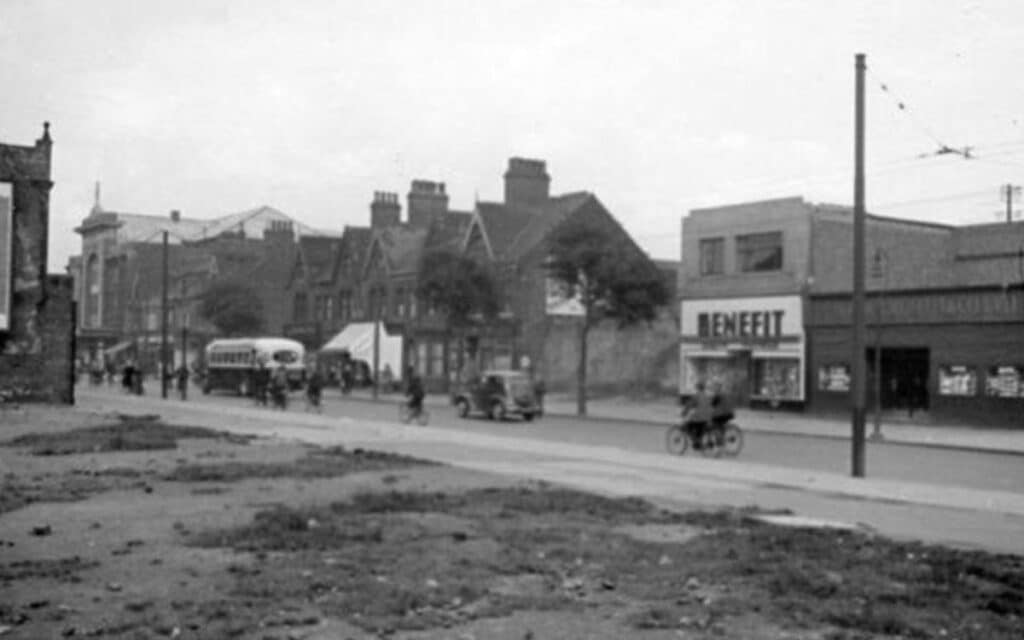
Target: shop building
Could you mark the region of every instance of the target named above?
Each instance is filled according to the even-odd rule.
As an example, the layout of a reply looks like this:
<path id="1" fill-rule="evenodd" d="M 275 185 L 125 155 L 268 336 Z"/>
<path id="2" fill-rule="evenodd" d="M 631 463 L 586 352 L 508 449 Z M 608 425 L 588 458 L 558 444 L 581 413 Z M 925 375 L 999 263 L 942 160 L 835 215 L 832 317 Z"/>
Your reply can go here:
<path id="1" fill-rule="evenodd" d="M 956 227 L 905 221 L 871 216 L 867 224 L 866 323 L 866 405 L 869 411 L 881 409 L 883 417 L 944 422 L 1024 427 L 1024 223 L 1007 223 Z M 808 290 L 806 326 L 809 358 L 809 408 L 820 413 L 846 412 L 850 405 L 852 278 L 836 266 L 852 262 L 852 215 L 838 214 L 816 220 L 812 246 L 812 261 L 818 266 Z"/>
<path id="2" fill-rule="evenodd" d="M 681 285 L 680 393 L 690 395 L 697 380 L 721 383 L 738 403 L 751 406 L 784 405 L 822 414 L 849 412 L 851 404 L 852 318 L 852 211 L 846 207 L 807 203 L 798 197 L 693 211 L 684 221 Z M 866 318 L 867 408 L 924 422 L 956 422 L 1024 427 L 1024 223 L 953 226 L 868 215 L 866 229 Z"/>
<path id="3" fill-rule="evenodd" d="M 806 347 L 804 316 L 806 282 L 810 276 L 810 233 L 814 207 L 799 198 L 788 198 L 691 211 L 682 223 L 682 264 L 680 274 L 680 392 L 684 397 L 692 394 L 698 381 L 720 385 L 739 405 L 803 406 L 806 400 Z"/>

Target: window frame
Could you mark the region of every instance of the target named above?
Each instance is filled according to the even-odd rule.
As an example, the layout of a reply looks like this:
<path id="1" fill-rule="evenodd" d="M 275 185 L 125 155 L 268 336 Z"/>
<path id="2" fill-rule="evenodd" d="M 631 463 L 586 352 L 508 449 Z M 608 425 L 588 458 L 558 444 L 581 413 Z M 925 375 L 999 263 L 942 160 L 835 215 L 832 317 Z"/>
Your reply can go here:
<path id="1" fill-rule="evenodd" d="M 766 231 L 737 235 L 735 239 L 736 247 L 736 268 L 739 273 L 768 273 L 781 271 L 784 266 L 784 235 L 782 231 Z M 774 255 L 777 251 L 777 266 L 757 268 L 757 264 L 765 262 L 768 256 L 759 260 L 755 260 L 756 252 L 765 250 L 769 248 L 772 252 L 772 265 L 776 262 Z M 768 239 L 773 240 L 769 244 Z"/>
<path id="2" fill-rule="evenodd" d="M 699 272 L 702 277 L 718 275 L 723 275 L 725 272 L 725 238 L 720 236 L 699 239 L 698 247 L 699 263 Z M 706 253 L 705 249 L 715 247 L 715 252 L 710 254 Z M 712 256 L 709 264 L 708 255 Z"/>

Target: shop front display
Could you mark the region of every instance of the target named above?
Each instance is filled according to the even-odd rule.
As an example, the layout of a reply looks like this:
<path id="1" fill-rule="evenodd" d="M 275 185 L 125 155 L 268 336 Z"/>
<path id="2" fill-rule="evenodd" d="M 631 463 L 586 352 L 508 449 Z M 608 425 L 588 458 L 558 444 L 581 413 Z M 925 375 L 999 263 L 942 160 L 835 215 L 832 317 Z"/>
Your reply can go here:
<path id="1" fill-rule="evenodd" d="M 687 300 L 681 303 L 680 390 L 681 395 L 692 395 L 698 382 L 720 387 L 739 402 L 762 401 L 770 403 L 803 402 L 805 397 L 803 379 L 805 356 L 801 298 L 797 296 Z"/>

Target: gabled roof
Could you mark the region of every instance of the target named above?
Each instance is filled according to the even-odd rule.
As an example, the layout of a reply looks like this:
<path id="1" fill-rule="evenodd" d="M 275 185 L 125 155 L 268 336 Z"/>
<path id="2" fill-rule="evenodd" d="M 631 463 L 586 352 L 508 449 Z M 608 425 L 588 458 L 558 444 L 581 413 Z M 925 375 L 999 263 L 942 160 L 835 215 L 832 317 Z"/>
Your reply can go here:
<path id="1" fill-rule="evenodd" d="M 317 236 L 301 236 L 298 245 L 298 258 L 305 270 L 305 275 L 309 282 L 330 282 L 336 257 L 340 252 L 341 238 Z"/>
<path id="2" fill-rule="evenodd" d="M 426 243 L 426 247 L 432 250 L 460 250 L 465 235 L 473 219 L 473 212 L 447 211 L 443 215 L 436 217 L 430 226 Z"/>
<path id="3" fill-rule="evenodd" d="M 552 198 L 547 201 L 537 208 L 537 213 L 529 223 L 511 242 L 502 253 L 502 257 L 507 260 L 517 260 L 542 242 L 553 229 L 581 207 L 594 196 L 588 192 L 574 192 Z"/>
<path id="4" fill-rule="evenodd" d="M 369 261 L 373 254 L 373 247 L 379 247 L 385 259 L 385 266 L 390 276 L 403 273 L 414 273 L 418 268 L 424 251 L 428 230 L 424 228 L 401 225 L 381 228 L 373 230 L 372 240 L 367 251 L 365 269 L 369 268 Z"/>
<path id="5" fill-rule="evenodd" d="M 474 215 L 473 224 L 481 229 L 494 259 L 503 261 L 519 259 L 545 238 L 551 230 L 594 196 L 588 192 L 574 192 L 550 198 L 541 204 L 532 206 L 513 206 L 497 203 L 479 202 Z M 470 235 L 468 227 L 463 237 L 463 246 L 469 241 Z"/>

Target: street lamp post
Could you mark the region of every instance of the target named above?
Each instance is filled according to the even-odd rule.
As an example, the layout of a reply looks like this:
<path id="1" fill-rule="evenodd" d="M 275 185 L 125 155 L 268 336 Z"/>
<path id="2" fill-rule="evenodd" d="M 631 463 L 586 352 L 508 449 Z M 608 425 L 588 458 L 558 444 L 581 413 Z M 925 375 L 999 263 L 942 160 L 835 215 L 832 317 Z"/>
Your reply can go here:
<path id="1" fill-rule="evenodd" d="M 881 429 L 882 393 L 883 386 L 881 348 L 882 320 L 882 306 L 885 290 L 885 281 L 887 253 L 881 249 L 876 249 L 873 260 L 872 271 L 873 278 L 880 281 L 875 306 L 874 367 L 875 377 L 875 400 L 873 424 L 873 429 L 869 439 L 876 441 L 880 441 L 884 439 Z"/>

